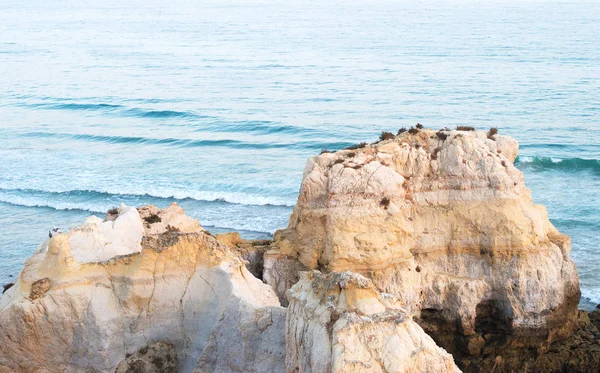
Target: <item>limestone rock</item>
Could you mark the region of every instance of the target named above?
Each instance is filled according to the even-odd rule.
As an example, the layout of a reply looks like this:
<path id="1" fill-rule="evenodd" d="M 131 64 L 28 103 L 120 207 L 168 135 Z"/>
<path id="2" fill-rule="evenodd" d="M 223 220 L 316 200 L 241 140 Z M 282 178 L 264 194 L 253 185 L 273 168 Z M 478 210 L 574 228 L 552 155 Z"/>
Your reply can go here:
<path id="1" fill-rule="evenodd" d="M 404 133 L 394 138 L 357 149 L 327 153 L 308 159 L 298 200 L 286 229 L 276 232 L 274 246 L 278 248 L 272 255 L 286 258 L 308 268 L 326 271 L 354 271 L 371 278 L 379 290 L 398 296 L 408 312 L 421 316 L 421 324 L 446 348 L 477 354 L 484 350 L 484 334 L 514 337 L 520 345 L 539 345 L 570 335 L 574 329 L 580 292 L 576 267 L 569 257 L 570 241 L 549 222 L 545 208 L 533 203 L 521 172 L 512 164 L 518 152 L 518 143 L 510 137 L 496 135 L 489 139 L 484 131 L 444 131 L 441 136 L 432 130 L 424 129 L 415 134 Z M 454 343 L 454 335 L 463 336 L 459 344 Z M 288 280 L 298 274 L 287 273 Z"/>
<path id="2" fill-rule="evenodd" d="M 285 338 L 284 334 L 286 310 L 280 307 L 265 307 L 249 312 L 241 313 L 235 309 L 241 306 L 236 304 L 230 309 L 226 309 L 201 356 L 196 373 L 247 372 L 251 373 L 284 372 L 285 350 Z"/>
<path id="3" fill-rule="evenodd" d="M 452 356 L 436 345 L 434 341 L 405 313 L 399 309 L 399 302 L 394 296 L 380 293 L 369 279 L 357 274 L 349 273 L 332 273 L 326 276 L 315 271 L 302 273 L 301 280 L 287 292 L 290 303 L 287 317 L 286 338 L 287 348 L 286 371 L 303 373 L 314 372 L 332 373 L 367 372 L 379 373 L 422 372 L 460 372 L 454 363 Z"/>
<path id="4" fill-rule="evenodd" d="M 239 371 L 258 372 L 267 367 L 283 371 L 285 345 L 282 331 L 277 331 L 283 310 L 271 288 L 248 272 L 241 258 L 202 229 L 198 222 L 184 215 L 179 206 L 173 205 L 163 211 L 150 205 L 139 210 L 122 206 L 112 220 L 88 219 L 82 227 L 58 234 L 41 244 L 25 264 L 15 283 L 0 299 L 0 372 L 114 372 L 120 363 L 128 366 L 144 364 L 127 359 L 153 343 L 160 342 L 172 346 L 178 372 L 206 371 L 235 372 Z M 211 368 L 204 357 L 206 348 L 217 352 L 222 359 L 217 368 Z M 224 341 L 222 335 L 235 337 Z M 253 353 L 240 353 L 253 348 Z M 142 219 L 154 215 L 160 218 Z"/>
<path id="5" fill-rule="evenodd" d="M 80 263 L 102 262 L 119 255 L 126 255 L 140 252 L 142 248 L 141 245 L 141 240 L 144 234 L 144 228 L 136 209 L 132 207 L 127 207 L 123 205 L 119 210 L 118 215 L 114 221 L 104 221 L 94 215 L 87 218 L 83 226 L 73 230 L 69 234 L 69 239 L 70 253 L 74 260 Z"/>

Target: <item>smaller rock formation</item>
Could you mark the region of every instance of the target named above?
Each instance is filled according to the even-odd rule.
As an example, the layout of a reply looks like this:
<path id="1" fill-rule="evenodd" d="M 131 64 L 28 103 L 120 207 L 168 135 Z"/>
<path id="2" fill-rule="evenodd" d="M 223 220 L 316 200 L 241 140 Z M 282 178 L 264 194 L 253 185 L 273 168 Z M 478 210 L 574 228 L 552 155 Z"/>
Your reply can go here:
<path id="1" fill-rule="evenodd" d="M 435 343 L 407 314 L 400 310 L 398 299 L 392 295 L 380 293 L 369 279 L 351 272 L 324 275 L 317 271 L 302 272 L 300 281 L 288 291 L 289 305 L 286 332 L 286 371 L 305 373 L 359 373 L 461 372 L 453 362 L 452 356 L 439 347 Z"/>
<path id="2" fill-rule="evenodd" d="M 174 204 L 164 210 L 150 205 L 137 209 L 125 206 L 110 212 L 104 221 L 96 217 L 87 218 L 84 225 L 65 233 L 58 233 L 41 245 L 26 262 L 15 283 L 0 299 L 0 372 L 138 372 L 167 371 L 175 366 L 177 372 L 198 372 L 209 373 L 283 371 L 285 348 L 283 329 L 285 313 L 272 289 L 251 274 L 238 254 L 220 243 L 195 220 L 185 215 L 182 208 Z"/>

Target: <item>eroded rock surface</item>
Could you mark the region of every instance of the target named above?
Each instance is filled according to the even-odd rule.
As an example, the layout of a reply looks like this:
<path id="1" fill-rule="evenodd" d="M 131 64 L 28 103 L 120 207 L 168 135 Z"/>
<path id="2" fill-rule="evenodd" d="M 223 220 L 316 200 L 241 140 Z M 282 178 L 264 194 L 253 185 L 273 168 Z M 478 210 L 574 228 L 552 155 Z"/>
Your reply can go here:
<path id="1" fill-rule="evenodd" d="M 484 131 L 435 131 L 424 129 L 415 134 L 406 132 L 392 139 L 357 149 L 327 153 L 311 158 L 306 165 L 299 197 L 287 228 L 275 234 L 276 255 L 299 263 L 307 268 L 325 271 L 353 271 L 371 278 L 379 290 L 396 295 L 409 313 L 421 314 L 420 323 L 442 346 L 453 352 L 476 356 L 483 353 L 494 357 L 502 349 L 493 342 L 501 338 L 512 348 L 545 345 L 571 334 L 576 326 L 577 306 L 580 296 L 577 271 L 569 256 L 571 242 L 549 222 L 545 208 L 533 203 L 520 171 L 512 164 L 518 152 L 518 143 L 510 137 L 495 135 L 488 137 Z"/>
<path id="2" fill-rule="evenodd" d="M 288 291 L 289 307 L 287 318 L 286 337 L 287 348 L 286 365 L 287 372 L 314 373 L 329 373 L 370 372 L 374 373 L 427 372 L 460 372 L 454 363 L 452 356 L 436 345 L 434 341 L 402 310 L 396 297 L 388 294 L 381 294 L 368 278 L 349 272 L 324 275 L 316 271 L 302 273 L 301 280 Z"/>
<path id="3" fill-rule="evenodd" d="M 127 354 L 126 359 L 120 362 L 117 367 L 115 373 L 177 373 L 177 355 L 174 347 L 170 343 L 160 342 L 156 342 L 144 347 L 132 354 Z"/>
<path id="4" fill-rule="evenodd" d="M 54 236 L 40 246 L 26 263 L 15 283 L 0 299 L 0 372 L 114 372 L 119 363 L 140 366 L 147 363 L 144 359 L 127 359 L 154 342 L 166 343 L 173 348 L 178 372 L 261 372 L 268 368 L 277 371 L 283 370 L 285 347 L 283 332 L 275 329 L 280 327 L 283 309 L 272 289 L 248 272 L 241 258 L 202 229 L 198 222 L 186 216 L 181 208 L 175 204 L 163 210 L 150 205 L 139 210 L 123 206 L 106 221 L 90 217 L 82 227 Z M 218 367 L 205 358 L 207 348 L 217 353 L 220 359 Z"/>

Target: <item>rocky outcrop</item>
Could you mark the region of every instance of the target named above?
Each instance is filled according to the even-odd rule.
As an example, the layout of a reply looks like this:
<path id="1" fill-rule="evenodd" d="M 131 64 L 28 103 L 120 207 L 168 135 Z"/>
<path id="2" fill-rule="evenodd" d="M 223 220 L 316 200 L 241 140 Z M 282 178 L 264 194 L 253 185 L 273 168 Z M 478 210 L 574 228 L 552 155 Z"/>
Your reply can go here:
<path id="1" fill-rule="evenodd" d="M 202 229 L 198 222 L 186 216 L 181 208 L 175 204 L 164 210 L 151 206 L 138 209 L 124 206 L 108 215 L 105 221 L 91 216 L 82 227 L 54 236 L 39 247 L 25 264 L 13 287 L 7 290 L 0 300 L 0 372 L 85 372 L 143 371 L 169 367 L 175 364 L 177 372 L 249 372 L 282 371 L 285 351 L 284 337 L 281 328 L 284 312 L 271 288 L 254 277 L 245 267 L 241 258 Z M 171 346 L 172 352 L 159 346 Z"/>
<path id="2" fill-rule="evenodd" d="M 13 286 L 6 286 L 0 301 L 0 372 L 289 372 L 459 372 L 457 365 L 466 372 L 597 372 L 600 368 L 600 316 L 576 311 L 580 294 L 576 269 L 569 257 L 570 241 L 552 226 L 543 207 L 533 204 L 522 175 L 513 165 L 519 146 L 512 138 L 465 128 L 461 131 L 414 129 L 396 136 L 382 133 L 385 140 L 311 158 L 306 165 L 299 198 L 287 228 L 277 232 L 273 240 L 244 241 L 235 233 L 213 236 L 174 204 L 163 210 L 153 206 L 112 208 L 104 219 L 89 217 L 82 226 L 63 233 L 53 230 L 25 264 Z"/>
<path id="3" fill-rule="evenodd" d="M 324 275 L 316 271 L 303 273 L 299 282 L 288 291 L 288 297 L 290 301 L 287 319 L 286 336 L 287 349 L 286 364 L 286 372 L 315 373 L 332 373 L 369 372 L 375 373 L 426 372 L 460 372 L 454 363 L 452 356 L 436 345 L 434 341 L 404 312 L 400 310 L 397 298 L 388 294 L 381 294 L 368 278 L 349 272 Z"/>
<path id="4" fill-rule="evenodd" d="M 408 312 L 418 315 L 422 327 L 455 356 L 496 356 L 505 348 L 537 348 L 570 335 L 576 327 L 577 306 L 580 295 L 576 267 L 569 257 L 570 241 L 550 223 L 543 206 L 533 204 L 522 174 L 512 165 L 519 147 L 513 138 L 476 131 L 414 130 L 375 144 L 313 157 L 307 162 L 299 197 L 287 228 L 275 234 L 276 255 L 311 269 L 326 271 L 353 271 L 371 278 L 379 290 L 396 295 Z"/>

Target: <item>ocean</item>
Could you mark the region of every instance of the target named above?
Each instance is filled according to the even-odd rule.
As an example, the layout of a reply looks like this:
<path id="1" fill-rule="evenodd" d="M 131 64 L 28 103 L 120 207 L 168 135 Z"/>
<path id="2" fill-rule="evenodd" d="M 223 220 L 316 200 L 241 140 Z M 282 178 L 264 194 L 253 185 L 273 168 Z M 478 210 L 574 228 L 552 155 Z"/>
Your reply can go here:
<path id="1" fill-rule="evenodd" d="M 245 238 L 265 238 L 286 225 L 297 195 L 306 159 L 324 149 L 336 150 L 358 142 L 375 140 L 379 133 L 421 123 L 428 127 L 468 125 L 481 129 L 495 128 L 521 142 L 517 166 L 523 172 L 535 202 L 546 206 L 554 226 L 572 238 L 572 257 L 578 266 L 582 290 L 582 307 L 591 308 L 600 302 L 600 64 L 600 2 L 471 1 L 451 2 L 356 1 L 135 1 L 6 1 L 0 2 L 0 283 L 11 282 L 31 253 L 53 227 L 68 228 L 81 223 L 88 214 L 101 215 L 112 206 L 154 204 L 164 207 L 175 200 L 212 232 L 239 231 Z"/>

